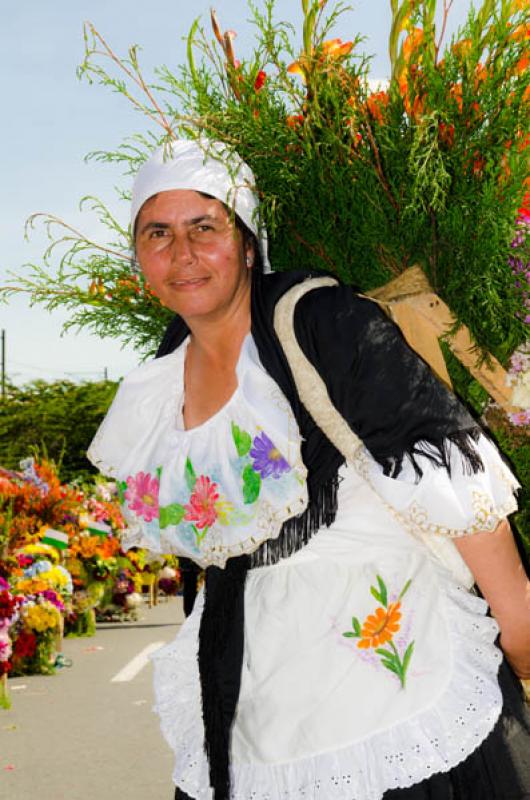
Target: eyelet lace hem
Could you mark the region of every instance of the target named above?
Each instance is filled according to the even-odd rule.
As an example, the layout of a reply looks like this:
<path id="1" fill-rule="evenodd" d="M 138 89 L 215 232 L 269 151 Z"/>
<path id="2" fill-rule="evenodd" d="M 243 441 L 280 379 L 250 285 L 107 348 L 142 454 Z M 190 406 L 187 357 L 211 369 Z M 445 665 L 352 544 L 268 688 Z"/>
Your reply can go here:
<path id="1" fill-rule="evenodd" d="M 434 698 L 431 706 L 390 728 L 340 749 L 281 764 L 232 763 L 232 800 L 379 800 L 386 790 L 408 787 L 438 773 L 450 770 L 470 755 L 493 729 L 502 708 L 502 698 L 496 677 L 502 654 L 493 644 L 498 632 L 496 621 L 484 616 L 486 603 L 449 579 L 443 569 L 437 567 L 441 582 L 446 584 L 445 602 L 454 655 L 452 674 L 440 696 Z M 209 785 L 207 760 L 204 752 L 199 679 L 197 665 L 197 633 L 203 604 L 200 596 L 195 612 L 186 622 L 176 640 L 154 655 L 156 706 L 163 734 L 176 756 L 173 779 L 181 789 L 198 800 L 213 800 Z"/>

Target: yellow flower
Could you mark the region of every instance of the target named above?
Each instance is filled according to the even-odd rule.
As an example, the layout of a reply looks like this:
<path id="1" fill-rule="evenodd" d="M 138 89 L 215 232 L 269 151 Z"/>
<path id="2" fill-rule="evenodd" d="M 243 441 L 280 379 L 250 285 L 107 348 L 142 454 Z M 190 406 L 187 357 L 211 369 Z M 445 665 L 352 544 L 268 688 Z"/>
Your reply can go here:
<path id="1" fill-rule="evenodd" d="M 220 495 L 220 498 L 216 501 L 214 506 L 217 513 L 217 517 L 220 524 L 224 525 L 228 525 L 230 520 L 230 514 L 233 512 L 234 508 L 233 504 L 224 497 Z"/>
<path id="2" fill-rule="evenodd" d="M 21 613 L 26 626 L 30 629 L 41 633 L 46 631 L 58 628 L 60 623 L 60 613 L 56 607 L 49 603 L 26 606 Z"/>
<path id="3" fill-rule="evenodd" d="M 39 576 L 40 579 L 48 582 L 50 586 L 55 587 L 60 589 L 65 587 L 68 583 L 68 578 L 66 574 L 61 570 L 57 569 L 57 567 L 51 567 L 53 568 L 45 572 L 40 573 Z"/>
<path id="4" fill-rule="evenodd" d="M 44 555 L 55 563 L 58 563 L 60 557 L 57 549 L 44 543 L 37 543 L 35 544 L 28 544 L 22 549 L 22 553 L 29 555 Z M 43 526 L 39 531 L 39 535 L 43 535 L 48 526 Z"/>

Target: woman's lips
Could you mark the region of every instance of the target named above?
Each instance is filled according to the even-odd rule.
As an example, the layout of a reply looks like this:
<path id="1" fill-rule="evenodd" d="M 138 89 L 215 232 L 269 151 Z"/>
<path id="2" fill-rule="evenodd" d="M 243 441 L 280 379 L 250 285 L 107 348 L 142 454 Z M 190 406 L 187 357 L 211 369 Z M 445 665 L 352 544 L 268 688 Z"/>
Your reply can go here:
<path id="1" fill-rule="evenodd" d="M 185 279 L 176 280 L 174 279 L 169 282 L 170 286 L 178 290 L 193 290 L 201 287 L 210 279 L 207 277 L 203 277 L 199 278 L 195 278 Z"/>

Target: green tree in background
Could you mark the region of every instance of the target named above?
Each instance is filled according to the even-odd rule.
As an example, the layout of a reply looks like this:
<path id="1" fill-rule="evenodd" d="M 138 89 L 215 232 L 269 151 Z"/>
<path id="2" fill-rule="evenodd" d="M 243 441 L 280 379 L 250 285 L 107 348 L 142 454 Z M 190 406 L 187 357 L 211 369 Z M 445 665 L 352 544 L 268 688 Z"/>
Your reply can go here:
<path id="1" fill-rule="evenodd" d="M 85 457 L 86 450 L 111 402 L 116 391 L 117 383 L 105 382 L 75 384 L 68 381 L 60 381 L 49 383 L 39 380 L 22 387 L 8 386 L 4 402 L 0 403 L 0 466 L 11 469 L 18 469 L 20 461 L 37 451 L 58 465 L 60 479 L 64 482 L 93 475 L 96 471 Z"/>

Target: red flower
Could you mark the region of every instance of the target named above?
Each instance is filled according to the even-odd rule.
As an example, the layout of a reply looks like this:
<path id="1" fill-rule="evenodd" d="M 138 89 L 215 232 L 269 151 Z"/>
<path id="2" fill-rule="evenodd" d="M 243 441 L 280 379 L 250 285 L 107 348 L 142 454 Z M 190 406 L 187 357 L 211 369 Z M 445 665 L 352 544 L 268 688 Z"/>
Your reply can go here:
<path id="1" fill-rule="evenodd" d="M 0 619 L 10 619 L 14 614 L 17 604 L 16 600 L 11 595 L 8 591 L 2 591 L 0 594 Z"/>
<path id="2" fill-rule="evenodd" d="M 266 81 L 267 76 L 265 71 L 260 70 L 257 74 L 254 84 L 254 89 L 257 93 L 262 89 Z"/>
<path id="3" fill-rule="evenodd" d="M 12 667 L 12 663 L 11 662 L 7 660 L 8 661 L 0 661 L 0 676 L 1 678 L 4 674 L 8 674 Z"/>
<path id="4" fill-rule="evenodd" d="M 14 654 L 15 658 L 20 659 L 31 658 L 35 653 L 37 645 L 37 639 L 36 635 L 23 629 L 18 635 L 14 642 Z"/>
<path id="5" fill-rule="evenodd" d="M 211 526 L 217 518 L 217 512 L 215 504 L 219 497 L 217 490 L 217 484 L 213 482 L 207 476 L 199 476 L 196 481 L 192 495 L 191 495 L 189 504 L 185 505 L 186 513 L 185 520 L 194 523 L 198 529 Z"/>

